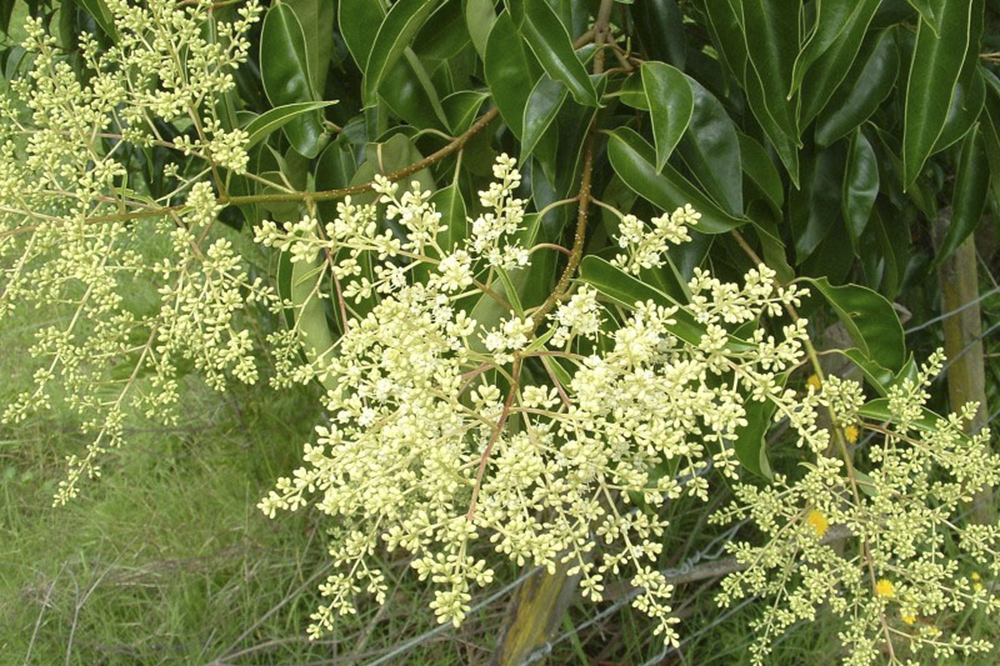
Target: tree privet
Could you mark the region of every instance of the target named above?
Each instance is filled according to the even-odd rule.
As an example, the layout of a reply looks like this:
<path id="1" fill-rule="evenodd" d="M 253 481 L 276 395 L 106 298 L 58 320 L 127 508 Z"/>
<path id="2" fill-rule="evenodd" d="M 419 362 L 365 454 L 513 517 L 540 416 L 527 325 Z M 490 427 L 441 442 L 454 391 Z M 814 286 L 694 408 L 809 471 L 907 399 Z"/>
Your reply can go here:
<path id="1" fill-rule="evenodd" d="M 711 525 L 750 520 L 753 536 L 727 545 L 737 565 L 719 584 L 717 604 L 759 596 L 753 659 L 765 664 L 772 641 L 791 625 L 826 612 L 841 619 L 846 664 L 918 663 L 919 656 L 989 651 L 993 646 L 934 624 L 942 611 L 1000 610 L 1000 598 L 943 551 L 949 539 L 988 576 L 1000 577 L 1000 528 L 966 521 L 963 503 L 1000 480 L 988 430 L 965 434 L 975 403 L 935 413 L 930 389 L 945 360 L 940 352 L 916 362 L 891 304 L 905 279 L 909 232 L 890 229 L 893 206 L 913 219 L 937 206 L 929 184 L 950 146 L 958 157 L 955 219 L 942 253 L 960 245 L 984 210 L 999 83 L 978 59 L 983 3 L 941 2 L 941 15 L 866 1 L 837 14 L 838 3 L 807 3 L 802 22 L 781 17 L 801 3 L 543 2 L 340 0 L 336 12 L 317 1 L 97 0 L 56 19 L 46 4 L 33 2 L 21 45 L 4 51 L 5 93 L 0 104 L 0 316 L 31 307 L 64 315 L 40 326 L 30 353 L 35 382 L 2 409 L 2 422 L 12 425 L 60 401 L 78 413 L 90 445 L 69 452 L 55 505 L 76 499 L 133 421 L 178 422 L 191 381 L 225 392 L 233 383 L 266 381 L 279 391 L 318 391 L 325 415 L 293 476 L 281 478 L 257 506 L 270 517 L 297 510 L 325 513 L 332 564 L 308 633 L 317 638 L 363 602 L 384 603 L 389 586 L 375 554 L 403 552 L 416 576 L 434 589 L 431 607 L 442 623 L 462 624 L 476 590 L 493 583 L 504 560 L 579 577 L 581 595 L 598 604 L 608 583 L 625 580 L 642 591 L 633 602 L 667 643 L 677 645 L 676 591 L 661 572 L 671 544 L 672 506 L 708 511 Z M 912 55 L 911 73 L 929 87 L 896 93 L 905 126 L 879 123 L 904 58 Z M 817 350 L 813 327 L 802 313 L 842 321 L 852 346 Z M 840 353 L 860 369 L 857 379 L 824 373 L 820 356 Z M 936 52 L 952 84 L 937 87 L 920 62 Z M 710 29 L 685 46 L 683 16 Z"/>

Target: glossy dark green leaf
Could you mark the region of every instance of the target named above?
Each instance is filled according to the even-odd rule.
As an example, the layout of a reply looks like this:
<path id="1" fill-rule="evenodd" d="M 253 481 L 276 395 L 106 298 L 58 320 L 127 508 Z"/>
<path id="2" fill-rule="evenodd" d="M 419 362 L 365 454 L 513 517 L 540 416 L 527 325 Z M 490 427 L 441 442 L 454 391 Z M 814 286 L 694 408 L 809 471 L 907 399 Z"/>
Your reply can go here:
<path id="1" fill-rule="evenodd" d="M 666 62 L 681 70 L 685 68 L 686 54 L 683 14 L 676 0 L 643 0 L 633 5 L 632 12 L 635 19 L 634 26 L 640 42 L 649 59 Z"/>
<path id="2" fill-rule="evenodd" d="M 891 411 L 888 398 L 876 398 L 861 406 L 859 410 L 859 416 L 881 422 L 892 421 L 896 418 Z M 943 429 L 950 429 L 945 419 L 928 409 L 924 408 L 921 417 L 911 423 L 913 427 L 926 432 L 936 432 Z"/>
<path id="3" fill-rule="evenodd" d="M 329 0 L 281 0 L 293 9 L 302 26 L 305 39 L 307 57 L 313 89 L 319 100 L 323 98 L 334 45 L 334 3 Z"/>
<path id="4" fill-rule="evenodd" d="M 959 159 L 952 203 L 952 213 L 949 229 L 930 268 L 934 268 L 955 251 L 969 235 L 973 233 L 982 219 L 989 187 L 990 169 L 983 133 L 977 124 L 966 136 L 963 142 Z"/>
<path id="5" fill-rule="evenodd" d="M 944 126 L 932 152 L 937 153 L 949 147 L 962 140 L 981 117 L 986 97 L 986 84 L 977 71 L 970 82 L 959 81 L 955 88 L 951 104 Z"/>
<path id="6" fill-rule="evenodd" d="M 799 53 L 794 63 L 792 77 L 792 84 L 789 97 L 793 96 L 801 86 L 804 78 L 811 68 L 838 39 L 842 39 L 845 31 L 861 28 L 862 33 L 867 26 L 866 15 L 869 21 L 882 0 L 817 0 L 815 24 L 809 37 Z"/>
<path id="7" fill-rule="evenodd" d="M 413 42 L 413 50 L 421 59 L 442 60 L 455 57 L 470 41 L 471 37 L 466 23 L 463 0 L 444 0 L 427 20 Z"/>
<path id="8" fill-rule="evenodd" d="M 296 103 L 316 101 L 317 97 L 312 87 L 304 36 L 300 22 L 291 8 L 283 3 L 273 5 L 266 14 L 261 32 L 260 53 L 260 63 L 261 77 L 266 95 L 273 106 L 278 107 Z M 293 117 L 282 128 L 289 141 L 301 155 L 311 158 L 317 156 L 326 139 L 319 110 Z"/>
<path id="9" fill-rule="evenodd" d="M 831 231 L 842 223 L 841 198 L 845 160 L 845 147 L 842 142 L 830 148 L 808 156 L 804 162 L 801 189 L 789 191 L 789 220 L 795 248 L 796 263 L 801 264 L 812 254 Z"/>
<path id="10" fill-rule="evenodd" d="M 249 121 L 243 128 L 249 137 L 245 145 L 248 150 L 263 140 L 272 133 L 294 119 L 304 114 L 310 113 L 336 103 L 334 100 L 327 102 L 302 102 L 290 104 L 271 109 Z"/>
<path id="11" fill-rule="evenodd" d="M 334 347 L 335 342 L 326 315 L 324 301 L 320 296 L 323 280 L 326 275 L 322 269 L 326 263 L 326 259 L 319 256 L 311 262 L 301 261 L 292 264 L 290 291 L 295 323 L 302 349 L 308 362 L 313 362 L 326 357 Z M 337 388 L 335 377 L 327 372 L 318 379 L 328 391 Z"/>
<path id="12" fill-rule="evenodd" d="M 468 236 L 467 215 L 465 201 L 457 185 L 453 184 L 435 192 L 429 201 L 435 205 L 436 209 L 441 215 L 441 222 L 446 230 L 438 237 L 438 241 L 443 251 L 450 252 Z"/>
<path id="13" fill-rule="evenodd" d="M 984 137 L 987 154 L 990 164 L 990 170 L 991 182 L 994 196 L 1000 196 L 1000 80 L 996 80 L 995 76 L 985 68 L 982 73 L 983 78 L 988 82 L 986 100 L 984 106 L 984 112 L 981 117 L 981 129 Z"/>
<path id="14" fill-rule="evenodd" d="M 491 0 L 464 0 L 465 16 L 467 27 L 473 44 L 480 57 L 485 60 L 488 38 L 496 18 L 495 3 Z"/>
<path id="15" fill-rule="evenodd" d="M 523 164 L 536 148 L 543 137 L 549 130 L 567 96 L 568 90 L 561 81 L 555 80 L 544 74 L 536 83 L 529 96 L 524 108 L 523 129 L 520 160 Z M 551 147 L 552 155 L 546 156 L 553 160 L 556 146 L 552 142 Z"/>
<path id="16" fill-rule="evenodd" d="M 734 444 L 734 448 L 737 458 L 742 466 L 754 474 L 770 480 L 773 476 L 766 455 L 766 436 L 773 418 L 776 407 L 775 403 L 769 400 L 759 401 L 747 399 L 744 403 L 746 414 L 747 425 L 737 429 Z"/>
<path id="17" fill-rule="evenodd" d="M 894 377 L 894 373 L 878 364 L 877 362 L 869 358 L 859 349 L 855 348 L 844 350 L 836 350 L 842 355 L 849 359 L 862 373 L 868 382 L 880 395 L 885 396 L 887 393 L 887 388 L 892 382 Z"/>
<path id="18" fill-rule="evenodd" d="M 940 0 L 908 0 L 909 4 L 917 11 L 922 19 L 931 29 L 936 35 L 940 29 L 943 17 L 943 12 Z"/>
<path id="19" fill-rule="evenodd" d="M 842 212 L 854 254 L 859 255 L 859 241 L 870 218 L 873 205 L 879 190 L 879 176 L 875 151 L 859 127 L 852 136 L 848 150 L 843 183 Z"/>
<path id="20" fill-rule="evenodd" d="M 767 112 L 784 134 L 791 138 L 798 136 L 793 106 L 788 100 L 794 62 L 799 50 L 799 22 L 798 17 L 801 5 L 800 0 L 743 0 L 743 25 L 749 61 L 746 78 L 755 74 L 763 93 L 762 97 L 750 99 L 752 105 L 758 100 L 763 101 L 764 109 L 755 109 L 755 116 Z"/>
<path id="21" fill-rule="evenodd" d="M 855 285 L 832 286 L 825 278 L 807 279 L 825 298 L 832 307 L 853 341 L 867 358 L 894 372 L 899 371 L 905 363 L 905 345 L 903 329 L 891 304 L 879 294 L 867 288 Z"/>
<path id="22" fill-rule="evenodd" d="M 650 113 L 656 156 L 655 166 L 658 171 L 662 169 L 688 127 L 694 108 L 694 96 L 691 85 L 684 74 L 676 68 L 661 62 L 647 61 L 641 66 L 641 78 Z"/>
<path id="23" fill-rule="evenodd" d="M 728 214 L 714 204 L 695 187 L 668 164 L 660 174 L 655 169 L 655 150 L 639 135 L 629 128 L 621 127 L 609 133 L 608 154 L 613 169 L 628 186 L 659 209 L 666 212 L 689 203 L 702 215 L 695 229 L 704 233 L 725 233 L 744 224 L 745 220 Z"/>
<path id="24" fill-rule="evenodd" d="M 925 20 L 920 21 L 907 85 L 904 126 L 903 161 L 904 188 L 908 189 L 920 174 L 943 129 L 956 85 L 964 63 L 969 41 L 969 33 L 973 2 L 969 0 L 940 0 L 940 28 L 937 36 Z"/>
<path id="25" fill-rule="evenodd" d="M 633 309 L 637 303 L 650 301 L 669 308 L 678 304 L 672 297 L 665 293 L 612 265 L 606 260 L 595 255 L 587 255 L 580 263 L 580 280 L 589 284 L 609 300 L 627 309 Z M 673 314 L 674 323 L 666 326 L 667 330 L 681 340 L 697 345 L 705 332 L 705 327 L 697 322 L 689 312 L 682 309 Z M 749 348 L 747 343 L 730 335 L 727 348 L 734 350 L 741 350 Z"/>
<path id="26" fill-rule="evenodd" d="M 668 307 L 678 304 L 665 293 L 617 268 L 598 256 L 588 255 L 580 263 L 580 279 L 593 287 L 606 298 L 627 309 L 634 309 L 636 304 L 650 301 Z M 682 340 L 695 345 L 699 343 L 704 332 L 704 328 L 695 322 L 694 317 L 681 309 L 674 318 L 675 324 L 666 326 L 669 331 Z"/>
<path id="27" fill-rule="evenodd" d="M 687 77 L 694 99 L 693 110 L 687 132 L 682 137 L 678 150 L 693 174 L 705 191 L 731 215 L 740 216 L 743 211 L 740 145 L 733 122 L 718 99 L 693 78 Z"/>
<path id="28" fill-rule="evenodd" d="M 359 69 L 364 72 L 366 68 L 370 51 L 384 17 L 385 13 L 380 0 L 339 0 L 338 13 L 338 29 L 346 45 Z"/>
<path id="29" fill-rule="evenodd" d="M 786 170 L 793 184 L 798 187 L 800 183 L 800 165 L 799 146 L 796 139 L 787 134 L 768 112 L 764 101 L 765 92 L 758 76 L 748 67 L 745 92 L 751 111 L 774 148 Z"/>
<path id="30" fill-rule="evenodd" d="M 103 32 L 111 38 L 113 42 L 118 42 L 118 35 L 114 21 L 114 17 L 104 0 L 79 0 L 80 3 L 94 20 Z"/>
<path id="31" fill-rule="evenodd" d="M 777 214 L 761 200 L 750 201 L 747 211 L 747 216 L 751 219 L 755 233 L 761 245 L 764 261 L 767 266 L 775 270 L 777 279 L 783 284 L 791 281 L 795 276 L 795 272 L 788 261 L 787 250 L 781 239 L 777 221 L 780 217 L 780 209 Z"/>
<path id="32" fill-rule="evenodd" d="M 576 55 L 568 32 L 547 2 L 535 0 L 525 2 L 525 17 L 519 31 L 545 71 L 551 78 L 563 82 L 577 102 L 586 106 L 597 106 L 598 100 L 596 90 L 583 64 Z"/>
<path id="33" fill-rule="evenodd" d="M 830 98 L 830 102 L 820 115 L 816 128 L 816 140 L 820 145 L 827 146 L 847 135 L 871 116 L 882 102 L 890 95 L 896 83 L 900 61 L 893 30 L 885 30 L 873 34 L 863 47 L 845 79 Z"/>
<path id="34" fill-rule="evenodd" d="M 525 107 L 536 78 L 532 73 L 532 63 L 534 59 L 514 25 L 506 10 L 498 16 L 490 33 L 484 64 L 486 81 L 494 101 L 505 123 L 514 135 L 520 139 L 523 134 L 523 120 Z"/>
<path id="35" fill-rule="evenodd" d="M 742 21 L 742 12 L 727 0 L 716 2 L 709 1 L 704 3 L 704 10 L 708 19 L 707 25 L 714 44 L 718 50 L 731 75 L 738 81 L 744 82 L 748 56 Z"/>
<path id="36" fill-rule="evenodd" d="M 319 157 L 316 165 L 314 178 L 316 190 L 321 191 L 343 189 L 349 186 L 355 174 L 357 167 L 353 152 L 339 140 L 330 144 Z M 323 223 L 330 221 L 335 217 L 336 202 L 332 201 L 317 202 Z"/>
<path id="37" fill-rule="evenodd" d="M 403 51 L 403 56 L 384 77 L 379 93 L 380 96 L 394 113 L 411 125 L 420 129 L 430 128 L 447 129 L 449 122 L 434 85 L 419 58 L 408 47 Z"/>
<path id="38" fill-rule="evenodd" d="M 771 158 L 764 147 L 750 136 L 737 132 L 737 136 L 739 143 L 739 154 L 743 172 L 760 190 L 766 197 L 775 210 L 780 213 L 784 203 L 784 189 L 779 172 Z"/>
<path id="39" fill-rule="evenodd" d="M 447 117 L 450 131 L 456 136 L 468 130 L 474 122 L 480 108 L 489 96 L 485 93 L 464 90 L 451 94 L 440 101 Z"/>
<path id="40" fill-rule="evenodd" d="M 632 108 L 647 111 L 651 110 L 643 85 L 641 72 L 637 72 L 628 76 L 623 82 L 617 94 L 621 102 Z"/>
<path id="41" fill-rule="evenodd" d="M 861 47 L 868 28 L 880 3 L 872 0 L 857 1 L 859 11 L 851 14 L 849 21 L 833 42 L 824 51 L 822 57 L 816 60 L 801 85 L 801 107 L 799 111 L 799 127 L 806 128 L 827 105 L 831 97 L 843 81 L 847 85 L 850 79 L 848 75 Z"/>
<path id="42" fill-rule="evenodd" d="M 404 52 L 438 4 L 438 0 L 398 0 L 391 8 L 382 21 L 368 56 L 364 72 L 363 89 L 363 98 L 367 104 L 373 103 L 383 79 L 403 56 Z"/>

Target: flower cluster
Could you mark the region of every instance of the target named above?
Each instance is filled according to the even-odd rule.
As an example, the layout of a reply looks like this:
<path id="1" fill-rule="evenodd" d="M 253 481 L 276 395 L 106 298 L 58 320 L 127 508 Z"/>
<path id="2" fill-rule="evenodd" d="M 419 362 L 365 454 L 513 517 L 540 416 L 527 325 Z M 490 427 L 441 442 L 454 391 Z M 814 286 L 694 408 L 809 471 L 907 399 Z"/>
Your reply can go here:
<path id="1" fill-rule="evenodd" d="M 800 361 L 805 322 L 785 326 L 780 340 L 760 335 L 750 342 L 733 337 L 732 325 L 775 313 L 774 303 L 798 303 L 798 290 L 775 288 L 765 266 L 751 272 L 744 287 L 717 284 L 701 272 L 691 283 L 693 293 L 715 288 L 730 296 L 720 308 L 701 298 L 684 307 L 639 301 L 623 321 L 617 321 L 601 306 L 596 289 L 583 283 L 546 317 L 502 300 L 523 262 L 507 260 L 526 251 L 519 243 L 524 204 L 511 195 L 520 177 L 508 156 L 500 156 L 493 172 L 498 181 L 480 194 L 486 213 L 469 221 L 470 235 L 446 251 L 438 212 L 417 185 L 401 195 L 394 184 L 376 180 L 380 201 L 360 206 L 346 199 L 321 232 L 315 219 L 261 226 L 256 240 L 305 262 L 320 257 L 318 270 L 337 279 L 348 324 L 329 354 L 310 362 L 328 390 L 324 400 L 331 422 L 318 428 L 318 442 L 305 445 L 305 465 L 262 500 L 259 507 L 269 515 L 310 505 L 338 520 L 329 549 L 338 569 L 320 588 L 327 601 L 313 616 L 313 636 L 331 628 L 337 614 L 354 612 L 354 598 L 363 589 L 379 599 L 385 596 L 384 574 L 370 564 L 379 548 L 409 551 L 416 574 L 436 584 L 434 610 L 443 622 L 461 623 L 475 587 L 491 582 L 494 574 L 476 544 L 484 542 L 513 561 L 580 574 L 585 595 L 600 601 L 606 577 L 630 570 L 645 591 L 636 602 L 671 642 L 677 638 L 670 612 L 671 587 L 654 568 L 667 524 L 655 509 L 683 495 L 707 500 L 709 467 L 737 476 L 733 442 L 747 424 L 746 397 L 782 396 L 778 376 Z M 377 224 L 380 203 L 403 230 L 402 236 Z M 621 502 L 640 497 L 649 511 L 628 511 Z M 681 208 L 676 220 L 697 220 L 696 212 Z M 376 300 L 368 310 L 353 295 Z M 470 306 L 465 289 L 479 295 Z M 666 466 L 677 474 L 655 474 Z"/>
<path id="2" fill-rule="evenodd" d="M 240 4 L 229 23 L 212 18 L 212 2 L 177 3 L 172 0 L 106 0 L 117 35 L 110 47 L 100 47 L 92 36 L 81 34 L 79 72 L 38 18 L 27 23 L 25 71 L 12 81 L 0 109 L 0 320 L 21 307 L 57 313 L 56 325 L 42 327 L 30 352 L 38 364 L 34 384 L 3 407 L 0 423 L 15 423 L 51 406 L 56 394 L 80 416 L 83 429 L 92 439 L 84 455 L 68 455 L 69 473 L 54 499 L 62 504 L 77 494 L 80 479 L 100 474 L 99 454 L 120 444 L 126 419 L 134 413 L 169 423 L 175 419 L 180 377 L 190 366 L 220 391 L 230 379 L 253 383 L 258 377 L 257 344 L 242 322 L 244 314 L 281 308 L 273 288 L 247 272 L 247 259 L 257 248 L 216 226 L 220 181 L 208 182 L 204 177 L 211 169 L 241 173 L 247 164 L 246 132 L 225 121 L 215 100 L 235 87 L 234 70 L 249 57 L 250 43 L 246 36 L 261 12 L 256 0 Z M 155 146 L 205 167 L 189 180 L 170 170 L 177 187 L 155 201 L 133 185 L 127 165 L 129 151 Z M 165 127 L 178 133 L 172 141 L 164 138 Z"/>
<path id="3" fill-rule="evenodd" d="M 665 213 L 651 220 L 652 229 L 647 230 L 642 221 L 632 214 L 622 216 L 617 240 L 624 253 L 618 254 L 612 263 L 631 273 L 637 275 L 644 269 L 662 266 L 665 261 L 664 256 L 669 247 L 691 240 L 687 227 L 696 225 L 701 216 L 689 203 L 669 214 Z"/>
<path id="4" fill-rule="evenodd" d="M 1000 597 L 968 579 L 959 560 L 942 556 L 944 534 L 949 534 L 974 563 L 1000 576 L 1000 528 L 995 525 L 962 526 L 959 515 L 975 491 L 1000 482 L 1000 458 L 991 451 L 988 430 L 968 437 L 962 423 L 975 413 L 975 404 L 946 419 L 934 417 L 924 409 L 928 385 L 940 372 L 943 356 L 936 353 L 914 378 L 906 378 L 890 388 L 878 411 L 863 407 L 860 385 L 828 376 L 818 391 L 811 387 L 806 401 L 814 406 L 805 416 L 788 414 L 801 442 L 815 454 L 799 479 L 779 475 L 768 486 L 737 485 L 735 506 L 714 516 L 716 522 L 750 518 L 766 538 L 761 545 L 733 544 L 730 550 L 744 569 L 725 578 L 718 599 L 724 607 L 741 598 L 760 595 L 770 602 L 752 623 L 759 636 L 753 647 L 754 663 L 766 663 L 772 641 L 796 621 L 813 621 L 824 607 L 845 621 L 841 639 L 849 651 L 846 664 L 861 666 L 877 663 L 884 650 L 894 659 L 904 645 L 913 652 L 926 648 L 936 660 L 962 653 L 990 651 L 993 646 L 958 634 L 947 636 L 933 621 L 939 613 L 977 607 L 991 613 L 1000 610 Z M 829 438 L 829 430 L 816 425 L 818 408 L 828 409 L 833 422 L 869 432 L 865 467 L 860 469 L 846 433 Z"/>

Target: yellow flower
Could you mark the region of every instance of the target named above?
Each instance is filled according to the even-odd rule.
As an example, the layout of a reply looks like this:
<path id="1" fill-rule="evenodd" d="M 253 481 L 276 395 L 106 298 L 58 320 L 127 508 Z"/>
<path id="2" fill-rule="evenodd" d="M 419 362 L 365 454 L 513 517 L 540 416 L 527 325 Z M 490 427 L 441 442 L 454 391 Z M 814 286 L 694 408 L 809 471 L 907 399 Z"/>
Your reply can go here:
<path id="1" fill-rule="evenodd" d="M 846 439 L 849 443 L 853 444 L 857 442 L 859 436 L 859 432 L 858 428 L 854 425 L 848 425 L 844 430 L 844 434 Z"/>
<path id="2" fill-rule="evenodd" d="M 813 387 L 817 392 L 821 387 L 821 381 L 816 374 L 811 374 L 807 380 L 806 385 Z"/>
<path id="3" fill-rule="evenodd" d="M 908 616 L 902 616 L 901 619 L 905 624 L 909 625 L 913 625 L 916 621 L 916 617 L 911 615 L 906 615 Z"/>
<path id="4" fill-rule="evenodd" d="M 887 579 L 879 579 L 876 584 L 876 595 L 890 598 L 894 597 L 895 591 L 892 582 Z"/>
<path id="5" fill-rule="evenodd" d="M 813 527 L 820 537 L 824 536 L 829 528 L 829 521 L 823 513 L 817 510 L 810 510 L 806 518 L 806 522 Z"/>
<path id="6" fill-rule="evenodd" d="M 981 575 L 977 572 L 973 572 L 970 577 L 973 581 L 977 581 L 981 580 Z"/>

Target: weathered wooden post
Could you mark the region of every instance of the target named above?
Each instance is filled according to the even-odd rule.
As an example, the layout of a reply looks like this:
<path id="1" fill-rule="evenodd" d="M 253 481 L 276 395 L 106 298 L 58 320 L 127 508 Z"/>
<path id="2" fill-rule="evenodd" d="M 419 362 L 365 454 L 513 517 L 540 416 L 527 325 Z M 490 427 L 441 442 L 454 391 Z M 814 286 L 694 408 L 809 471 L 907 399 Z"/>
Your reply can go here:
<path id="1" fill-rule="evenodd" d="M 967 307 L 943 320 L 946 356 L 952 362 L 947 371 L 949 398 L 952 409 L 956 409 L 970 401 L 979 401 L 979 410 L 968 426 L 968 432 L 975 433 L 985 426 L 987 407 L 985 388 L 985 370 L 982 337 L 981 310 L 978 302 L 979 288 L 975 237 L 970 235 L 953 254 L 941 263 L 938 269 L 938 276 L 942 297 L 942 312 L 947 313 Z M 973 520 L 982 524 L 992 524 L 995 520 L 992 492 L 984 488 L 976 494 L 972 504 Z M 945 235 L 950 223 L 950 209 L 944 209 L 937 221 L 935 239 L 938 246 Z"/>

